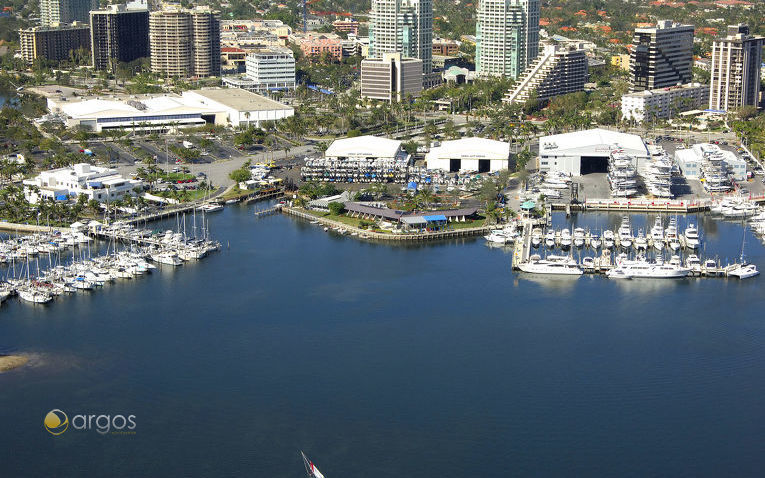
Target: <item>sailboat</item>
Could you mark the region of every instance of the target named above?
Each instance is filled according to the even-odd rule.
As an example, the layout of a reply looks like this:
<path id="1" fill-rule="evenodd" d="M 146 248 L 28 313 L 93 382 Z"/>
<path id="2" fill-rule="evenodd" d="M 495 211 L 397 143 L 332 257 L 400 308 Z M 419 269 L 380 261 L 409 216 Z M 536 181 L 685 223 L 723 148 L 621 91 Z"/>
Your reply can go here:
<path id="1" fill-rule="evenodd" d="M 740 257 L 740 264 L 736 267 L 728 271 L 728 275 L 741 279 L 745 279 L 757 276 L 759 273 L 755 264 L 747 264 L 745 258 L 744 254 L 746 231 L 748 230 L 744 227 L 741 252 Z"/>
<path id="2" fill-rule="evenodd" d="M 301 454 L 304 464 L 307 475 L 310 478 L 324 478 L 324 476 L 313 463 L 309 460 L 305 454 L 301 450 Z"/>

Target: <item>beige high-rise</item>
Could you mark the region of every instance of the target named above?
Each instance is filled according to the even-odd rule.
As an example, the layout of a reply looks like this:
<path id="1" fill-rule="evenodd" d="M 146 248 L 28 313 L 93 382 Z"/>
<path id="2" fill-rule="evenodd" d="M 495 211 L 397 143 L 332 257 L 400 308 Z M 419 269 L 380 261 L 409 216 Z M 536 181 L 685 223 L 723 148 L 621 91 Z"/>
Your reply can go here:
<path id="1" fill-rule="evenodd" d="M 152 71 L 169 77 L 220 76 L 220 30 L 218 14 L 207 7 L 197 7 L 191 10 L 176 8 L 172 8 L 151 12 L 149 19 L 149 36 Z"/>

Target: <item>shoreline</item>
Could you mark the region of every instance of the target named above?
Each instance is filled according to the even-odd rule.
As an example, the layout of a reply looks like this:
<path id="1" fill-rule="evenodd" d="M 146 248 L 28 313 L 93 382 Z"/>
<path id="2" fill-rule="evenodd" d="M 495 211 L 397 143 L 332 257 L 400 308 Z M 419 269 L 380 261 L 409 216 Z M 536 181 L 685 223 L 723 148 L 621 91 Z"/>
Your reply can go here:
<path id="1" fill-rule="evenodd" d="M 0 358 L 0 373 L 7 372 L 21 367 L 25 365 L 29 362 L 29 357 L 22 355 L 2 355 Z"/>

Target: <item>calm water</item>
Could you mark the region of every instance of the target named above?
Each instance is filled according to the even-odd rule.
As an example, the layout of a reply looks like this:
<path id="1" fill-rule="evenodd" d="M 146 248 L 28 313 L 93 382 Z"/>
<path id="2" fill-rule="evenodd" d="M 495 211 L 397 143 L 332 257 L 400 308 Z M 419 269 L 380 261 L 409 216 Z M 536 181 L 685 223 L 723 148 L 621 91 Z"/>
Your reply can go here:
<path id="1" fill-rule="evenodd" d="M 763 280 L 610 281 L 597 276 L 570 280 L 529 279 L 510 272 L 510 254 L 475 240 L 416 247 L 393 247 L 358 242 L 279 215 L 254 221 L 249 209 L 233 207 L 213 216 L 211 227 L 225 249 L 199 263 L 57 301 L 49 307 L 33 307 L 14 300 L 0 307 L 0 352 L 34 353 L 33 365 L 0 376 L 0 476 L 302 476 L 301 448 L 311 457 L 327 477 L 666 476 L 761 476 L 765 463 L 762 447 L 765 424 L 765 329 Z M 137 415 L 136 435 L 118 436 L 72 430 L 54 438 L 43 429 L 44 414 L 55 408 L 74 413 Z M 739 256 L 742 235 L 739 225 L 703 220 L 706 255 Z M 574 220 L 596 229 L 618 226 L 619 216 L 591 215 Z M 764 247 L 750 235 L 746 247 L 749 259 L 765 269 Z M 632 224 L 641 228 L 645 217 L 635 216 Z"/>

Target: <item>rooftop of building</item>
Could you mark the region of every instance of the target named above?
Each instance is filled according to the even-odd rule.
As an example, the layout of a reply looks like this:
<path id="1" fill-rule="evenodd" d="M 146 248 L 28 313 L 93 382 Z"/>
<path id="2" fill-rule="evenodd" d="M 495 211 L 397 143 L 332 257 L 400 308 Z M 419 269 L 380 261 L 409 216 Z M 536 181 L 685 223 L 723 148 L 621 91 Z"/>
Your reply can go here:
<path id="1" fill-rule="evenodd" d="M 343 157 L 354 156 L 377 157 L 386 157 L 390 158 L 395 157 L 401 146 L 402 141 L 368 135 L 349 138 L 339 139 L 332 142 L 325 152 L 325 157 Z"/>
<path id="2" fill-rule="evenodd" d="M 204 88 L 199 90 L 195 90 L 189 93 L 195 94 L 228 107 L 241 111 L 261 111 L 285 109 L 293 109 L 283 104 L 252 92 L 237 88 Z"/>
<path id="3" fill-rule="evenodd" d="M 700 83 L 688 83 L 686 84 L 678 85 L 669 87 L 659 88 L 651 90 L 645 90 L 638 92 L 634 92 L 625 94 L 624 97 L 636 97 L 634 98 L 669 94 L 678 90 L 703 89 L 709 88 L 709 85 L 704 85 Z"/>
<path id="4" fill-rule="evenodd" d="M 607 130 L 598 128 L 588 130 L 566 133 L 542 137 L 540 140 L 540 154 L 552 154 L 566 150 L 585 148 L 601 145 L 610 146 L 617 146 L 621 148 L 629 150 L 628 152 L 646 154 L 648 149 L 641 137 L 637 135 Z"/>
<path id="5" fill-rule="evenodd" d="M 474 137 L 468 137 L 455 140 L 443 141 L 440 146 L 432 148 L 425 158 L 461 158 L 465 157 L 491 159 L 508 159 L 510 152 L 510 147 L 509 143 L 486 138 Z"/>

